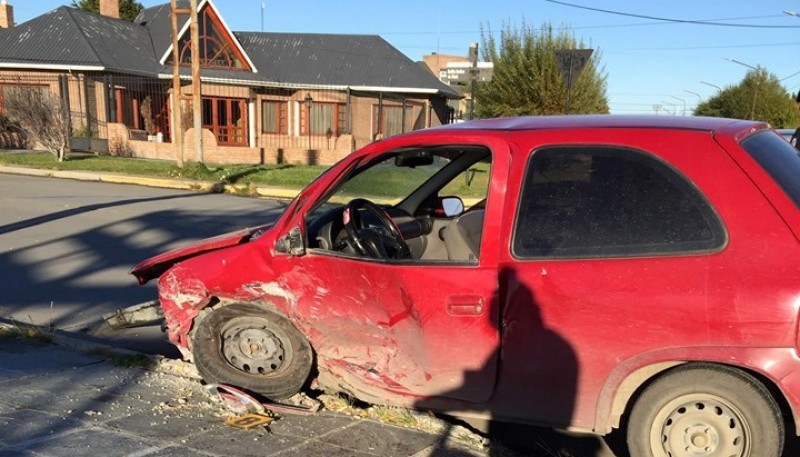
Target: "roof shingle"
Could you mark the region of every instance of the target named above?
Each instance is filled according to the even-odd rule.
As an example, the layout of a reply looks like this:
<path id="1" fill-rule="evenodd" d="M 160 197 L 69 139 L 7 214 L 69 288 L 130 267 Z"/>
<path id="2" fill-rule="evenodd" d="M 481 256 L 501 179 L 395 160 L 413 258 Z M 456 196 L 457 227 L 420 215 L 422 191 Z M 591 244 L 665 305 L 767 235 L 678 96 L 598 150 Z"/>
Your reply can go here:
<path id="1" fill-rule="evenodd" d="M 333 86 L 403 92 L 420 92 L 434 93 L 451 98 L 460 98 L 458 93 L 407 57 L 378 35 L 339 35 L 333 34 L 233 32 L 259 73 L 234 70 L 204 69 L 203 76 L 242 82 L 314 86 Z M 46 65 L 92 67 L 114 72 L 155 76 L 172 74 L 172 67 L 161 65 L 160 60 L 171 44 L 170 4 L 144 9 L 133 23 L 67 7 L 61 7 L 10 29 L 0 31 L 0 62 L 19 64 L 21 68 Z M 179 20 L 179 27 L 184 26 L 189 15 L 183 15 Z M 180 0 L 178 8 L 188 8 L 188 1 Z"/>

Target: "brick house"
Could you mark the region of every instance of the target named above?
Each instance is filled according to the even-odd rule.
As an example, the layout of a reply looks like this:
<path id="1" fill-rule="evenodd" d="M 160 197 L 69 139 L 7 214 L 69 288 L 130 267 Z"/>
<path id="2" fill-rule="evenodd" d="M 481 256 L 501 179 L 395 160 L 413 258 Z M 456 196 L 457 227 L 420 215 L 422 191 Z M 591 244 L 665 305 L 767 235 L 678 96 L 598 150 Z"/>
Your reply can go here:
<path id="1" fill-rule="evenodd" d="M 452 113 L 447 101 L 460 98 L 459 94 L 378 36 L 295 33 L 232 32 L 211 0 L 198 1 L 200 45 L 203 141 L 204 161 L 222 163 L 255 163 L 296 162 L 329 164 L 377 138 L 450 122 Z M 184 119 L 171 114 L 173 54 L 169 3 L 145 9 L 133 23 L 118 19 L 118 0 L 101 0 L 101 15 L 63 6 L 14 27 L 12 7 L 3 0 L 0 10 L 0 115 L 3 110 L 3 99 L 10 89 L 46 90 L 60 99 L 68 111 L 75 143 L 88 138 L 87 148 L 146 158 L 176 159 L 171 143 L 174 131 L 183 131 L 185 157 L 192 158 L 191 102 L 189 14 L 179 16 L 179 49 Z M 188 9 L 188 1 L 182 0 L 178 8 Z"/>

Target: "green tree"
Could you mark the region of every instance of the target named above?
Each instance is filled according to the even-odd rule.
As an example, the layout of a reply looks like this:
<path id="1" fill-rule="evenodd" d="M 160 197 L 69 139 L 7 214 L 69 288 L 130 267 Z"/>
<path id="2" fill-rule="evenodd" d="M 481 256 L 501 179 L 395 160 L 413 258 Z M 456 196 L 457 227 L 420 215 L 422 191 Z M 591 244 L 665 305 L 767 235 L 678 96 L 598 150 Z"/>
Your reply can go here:
<path id="1" fill-rule="evenodd" d="M 797 126 L 800 119 L 800 109 L 792 96 L 780 83 L 778 77 L 761 68 L 757 70 L 750 70 L 739 84 L 727 87 L 715 96 L 699 104 L 693 113 L 700 116 L 723 117 L 741 119 L 754 119 L 768 122 L 773 128 L 784 128 Z"/>
<path id="2" fill-rule="evenodd" d="M 476 91 L 476 112 L 478 117 L 503 117 L 525 115 L 544 115 L 563 114 L 566 108 L 567 86 L 556 59 L 556 51 L 582 48 L 586 47 L 582 40 L 577 40 L 566 28 L 556 32 L 550 23 L 544 23 L 538 31 L 524 22 L 518 29 L 506 23 L 497 38 L 489 27 L 481 32 L 483 57 L 494 64 L 493 79 L 489 82 L 480 84 Z M 606 93 L 607 77 L 600 65 L 601 53 L 596 50 L 572 86 L 570 114 L 609 113 Z"/>
<path id="3" fill-rule="evenodd" d="M 144 8 L 142 4 L 135 0 L 120 0 L 119 4 L 120 8 L 120 18 L 130 21 L 134 21 L 143 8 Z M 99 13 L 100 9 L 99 5 L 101 0 L 72 0 L 72 6 L 85 11 Z"/>

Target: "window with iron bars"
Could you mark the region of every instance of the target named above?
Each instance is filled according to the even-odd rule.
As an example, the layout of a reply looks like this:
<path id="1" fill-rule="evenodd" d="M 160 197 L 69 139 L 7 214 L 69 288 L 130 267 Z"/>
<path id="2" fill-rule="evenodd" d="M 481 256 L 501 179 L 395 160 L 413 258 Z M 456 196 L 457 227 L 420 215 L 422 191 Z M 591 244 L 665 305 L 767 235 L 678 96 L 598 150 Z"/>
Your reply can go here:
<path id="1" fill-rule="evenodd" d="M 262 133 L 281 134 L 287 134 L 288 130 L 288 105 L 286 101 L 274 100 L 263 100 L 261 104 L 262 108 L 261 112 L 262 116 Z"/>
<path id="2" fill-rule="evenodd" d="M 346 104 L 330 102 L 313 102 L 310 109 L 301 102 L 300 105 L 301 135 L 308 135 L 308 115 L 310 110 L 311 124 L 311 135 L 328 136 L 339 136 L 346 133 L 347 123 Z"/>

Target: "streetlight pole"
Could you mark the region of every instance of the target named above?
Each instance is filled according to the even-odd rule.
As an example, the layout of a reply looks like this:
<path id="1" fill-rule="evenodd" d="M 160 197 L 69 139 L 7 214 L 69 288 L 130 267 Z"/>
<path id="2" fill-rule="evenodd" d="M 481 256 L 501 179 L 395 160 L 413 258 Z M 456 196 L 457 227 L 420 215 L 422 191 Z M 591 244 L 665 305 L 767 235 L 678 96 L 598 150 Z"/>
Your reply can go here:
<path id="1" fill-rule="evenodd" d="M 689 93 L 698 97 L 698 102 L 702 101 L 702 96 L 698 93 L 691 91 L 687 90 L 683 90 L 688 93 Z"/>
<path id="2" fill-rule="evenodd" d="M 722 88 L 719 86 L 705 81 L 700 81 L 700 83 L 708 86 L 716 88 L 720 93 L 722 91 Z"/>
<path id="3" fill-rule="evenodd" d="M 755 76 L 755 85 L 753 93 L 753 99 L 750 116 L 750 120 L 754 120 L 754 115 L 756 104 L 758 88 L 760 83 L 759 70 L 758 68 L 748 64 L 735 59 L 727 58 L 723 58 L 729 61 L 751 69 L 755 71 L 754 78 Z"/>
<path id="4" fill-rule="evenodd" d="M 696 96 L 698 99 L 698 107 L 702 102 L 702 96 L 698 93 L 691 91 L 687 90 L 683 90 L 686 92 Z M 696 105 L 694 112 L 696 113 L 697 111 L 697 107 Z"/>
<path id="5" fill-rule="evenodd" d="M 682 107 L 682 115 L 685 116 L 686 114 L 686 102 L 685 100 L 675 96 L 670 96 L 670 97 L 675 99 L 681 101 L 683 106 Z"/>
<path id="6" fill-rule="evenodd" d="M 669 112 L 673 115 L 677 115 L 678 111 L 678 105 L 671 102 L 663 101 L 664 100 L 660 101 L 665 104 L 670 105 L 671 108 L 672 106 L 672 110 Z"/>

